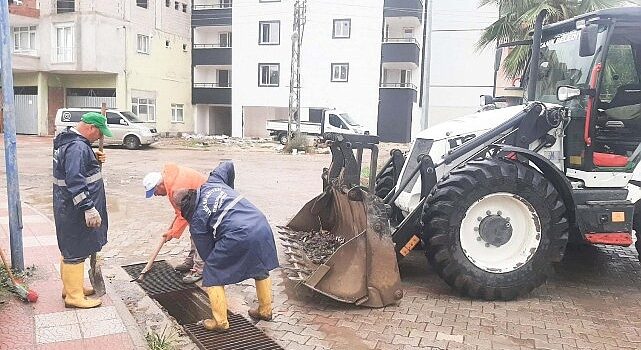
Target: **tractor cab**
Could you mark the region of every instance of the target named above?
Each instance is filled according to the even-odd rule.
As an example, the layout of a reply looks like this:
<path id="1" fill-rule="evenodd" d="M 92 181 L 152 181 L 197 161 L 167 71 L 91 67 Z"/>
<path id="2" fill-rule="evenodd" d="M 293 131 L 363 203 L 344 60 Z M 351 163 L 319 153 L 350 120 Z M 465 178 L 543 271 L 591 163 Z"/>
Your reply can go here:
<path id="1" fill-rule="evenodd" d="M 535 101 L 564 105 L 571 110 L 570 121 L 566 128 L 564 140 L 565 158 L 565 168 L 581 172 L 604 172 L 631 173 L 641 158 L 641 7 L 612 9 L 600 11 L 543 27 L 542 37 L 536 77 Z"/>

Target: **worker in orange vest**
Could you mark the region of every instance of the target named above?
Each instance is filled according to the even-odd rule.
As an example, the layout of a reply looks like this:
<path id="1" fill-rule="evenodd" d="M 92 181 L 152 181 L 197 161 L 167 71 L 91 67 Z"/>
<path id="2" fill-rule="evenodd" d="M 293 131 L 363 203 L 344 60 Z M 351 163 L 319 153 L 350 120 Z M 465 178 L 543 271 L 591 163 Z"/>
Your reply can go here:
<path id="1" fill-rule="evenodd" d="M 205 183 L 207 178 L 202 174 L 193 169 L 171 163 L 169 163 L 164 166 L 162 173 L 156 172 L 149 173 L 144 177 L 143 182 L 146 192 L 146 197 L 150 198 L 154 196 L 165 196 L 169 199 L 173 198 L 174 192 L 180 189 L 198 189 Z M 191 239 L 190 251 L 183 263 L 176 266 L 175 270 L 189 273 L 183 277 L 183 283 L 194 283 L 202 279 L 203 261 L 198 254 L 193 240 Z M 180 237 L 189 223 L 182 217 L 180 208 L 174 205 L 172 201 L 170 200 L 175 212 L 175 217 L 170 229 L 162 235 L 168 240 Z"/>

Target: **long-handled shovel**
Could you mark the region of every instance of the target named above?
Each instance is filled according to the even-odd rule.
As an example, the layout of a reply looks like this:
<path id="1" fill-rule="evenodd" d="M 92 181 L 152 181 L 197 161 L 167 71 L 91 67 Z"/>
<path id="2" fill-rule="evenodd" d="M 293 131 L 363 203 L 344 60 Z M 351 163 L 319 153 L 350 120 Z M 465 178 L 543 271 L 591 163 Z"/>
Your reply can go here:
<path id="1" fill-rule="evenodd" d="M 90 282 L 94 290 L 97 297 L 103 296 L 106 292 L 105 282 L 103 278 L 101 269 L 100 262 L 97 257 L 97 253 L 93 253 L 90 258 L 90 268 L 88 272 Z M 99 151 L 103 153 L 104 145 L 104 136 L 101 136 L 99 140 Z M 106 116 L 106 104 L 102 102 L 101 113 L 104 116 Z"/>
<path id="2" fill-rule="evenodd" d="M 143 281 L 145 273 L 149 271 L 151 268 L 154 262 L 165 242 L 167 241 L 165 237 L 163 236 L 159 242 L 154 252 L 150 257 L 150 258 L 138 277 L 130 281 L 132 282 L 136 281 L 140 282 Z"/>

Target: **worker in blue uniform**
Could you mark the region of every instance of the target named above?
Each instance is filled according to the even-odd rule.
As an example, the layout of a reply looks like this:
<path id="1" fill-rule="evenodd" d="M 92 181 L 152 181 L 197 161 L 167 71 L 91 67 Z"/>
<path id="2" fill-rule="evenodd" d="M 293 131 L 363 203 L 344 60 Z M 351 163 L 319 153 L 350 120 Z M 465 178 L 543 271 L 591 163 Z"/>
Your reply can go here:
<path id="1" fill-rule="evenodd" d="M 54 138 L 53 155 L 53 201 L 54 215 L 58 245 L 63 259 L 60 266 L 65 307 L 90 308 L 101 305 L 101 299 L 88 299 L 85 295 L 92 294 L 92 290 L 83 288 L 84 272 L 84 262 L 87 257 L 101 250 L 107 242 L 108 222 L 105 191 L 100 165 L 106 160 L 104 152 L 92 150 L 91 143 L 105 136 L 113 136 L 108 128 L 106 117 L 95 111 L 83 115 L 80 122 L 74 127 L 69 127 Z"/>
<path id="2" fill-rule="evenodd" d="M 224 162 L 211 172 L 207 182 L 197 190 L 181 190 L 176 192 L 173 199 L 190 226 L 190 231 L 198 252 L 205 262 L 203 274 L 203 286 L 207 288 L 212 310 L 213 318 L 204 320 L 203 325 L 207 330 L 224 331 L 228 329 L 227 308 L 224 286 L 237 283 L 247 279 L 255 279 L 259 307 L 249 310 L 249 315 L 253 318 L 263 320 L 272 320 L 272 293 L 269 272 L 279 266 L 273 233 L 267 220 L 261 211 L 234 190 L 234 167 L 232 162 Z"/>

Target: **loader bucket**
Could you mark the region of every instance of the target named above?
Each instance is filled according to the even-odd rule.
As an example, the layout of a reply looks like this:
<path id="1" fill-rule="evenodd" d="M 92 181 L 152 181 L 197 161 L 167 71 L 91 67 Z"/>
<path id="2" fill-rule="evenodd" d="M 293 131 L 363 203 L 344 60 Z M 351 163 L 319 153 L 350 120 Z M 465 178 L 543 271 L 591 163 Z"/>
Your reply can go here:
<path id="1" fill-rule="evenodd" d="M 281 227 L 281 235 L 288 258 L 288 266 L 286 270 L 290 279 L 295 280 L 314 290 L 339 301 L 371 307 L 382 307 L 396 303 L 404 296 L 400 284 L 400 277 L 386 207 L 378 197 L 371 195 L 361 187 L 353 187 L 349 190 L 334 183 L 325 187 L 325 192 L 307 203 L 285 227 Z"/>

